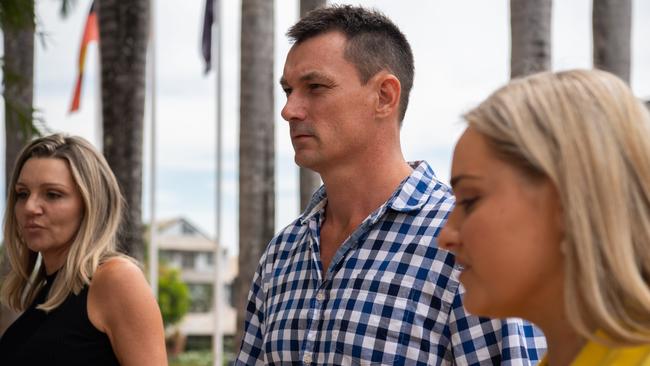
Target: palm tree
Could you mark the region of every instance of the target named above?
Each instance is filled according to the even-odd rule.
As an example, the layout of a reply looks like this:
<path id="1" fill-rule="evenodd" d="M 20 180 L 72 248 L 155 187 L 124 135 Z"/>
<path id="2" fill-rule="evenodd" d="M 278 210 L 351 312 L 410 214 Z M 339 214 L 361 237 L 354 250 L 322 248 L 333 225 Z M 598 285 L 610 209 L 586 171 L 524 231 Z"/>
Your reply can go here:
<path id="1" fill-rule="evenodd" d="M 141 262 L 144 258 L 144 245 L 141 216 L 143 121 L 144 117 L 146 52 L 149 32 L 149 0 L 102 0 L 97 3 L 100 35 L 103 147 L 104 155 L 115 174 L 125 197 L 127 207 L 122 240 L 123 249 Z"/>
<path id="2" fill-rule="evenodd" d="M 5 101 L 5 182 L 8 186 L 14 162 L 23 146 L 29 141 L 35 131 L 32 124 L 33 106 L 34 30 L 34 0 L 1 0 L 0 5 L 0 25 L 2 29 L 4 46 L 4 55 L 2 64 L 3 84 L 4 82 L 3 97 Z M 15 319 L 17 314 L 7 307 L 0 305 L 0 336 Z M 9 270 L 9 261 L 4 258 L 0 275 L 2 279 Z M 6 187 L 7 191 L 12 187 Z"/>
<path id="3" fill-rule="evenodd" d="M 245 303 L 252 279 L 262 253 L 266 245 L 272 237 L 275 229 L 274 208 L 275 195 L 274 170 L 274 92 L 273 64 L 274 44 L 274 1 L 264 0 L 242 0 L 241 24 L 240 95 L 239 201 L 239 274 L 236 281 L 235 306 L 238 310 L 237 318 L 239 327 L 235 344 L 240 344 L 245 313 Z"/>
<path id="4" fill-rule="evenodd" d="M 551 20 L 552 0 L 510 0 L 511 20 L 511 78 L 522 76 L 533 73 L 550 69 L 551 59 Z"/>
<path id="5" fill-rule="evenodd" d="M 305 210 L 310 201 L 313 194 L 321 184 L 321 180 L 319 174 L 309 169 L 302 167 L 299 168 L 300 186 L 300 209 L 301 211 Z M 300 18 L 304 17 L 308 12 L 314 9 L 325 6 L 327 2 L 326 0 L 300 0 Z"/>
<path id="6" fill-rule="evenodd" d="M 34 44 L 34 0 L 2 0 L 0 7 L 0 21 L 2 28 L 4 42 L 3 75 L 4 88 L 3 95 L 5 102 L 5 182 L 9 182 L 11 171 L 15 160 L 20 150 L 31 137 L 34 132 L 34 128 L 32 124 L 33 106 Z"/>
<path id="7" fill-rule="evenodd" d="M 593 32 L 593 64 L 595 68 L 606 70 L 615 74 L 628 83 L 630 82 L 631 34 L 631 0 L 593 0 L 592 24 Z"/>

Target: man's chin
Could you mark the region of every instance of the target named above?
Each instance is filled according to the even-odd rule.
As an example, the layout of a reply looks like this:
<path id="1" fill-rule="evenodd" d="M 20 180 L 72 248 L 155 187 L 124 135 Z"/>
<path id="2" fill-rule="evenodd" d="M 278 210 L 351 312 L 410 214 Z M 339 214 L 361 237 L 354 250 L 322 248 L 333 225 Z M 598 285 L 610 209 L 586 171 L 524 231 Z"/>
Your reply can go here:
<path id="1" fill-rule="evenodd" d="M 294 161 L 299 167 L 315 171 L 317 171 L 318 167 L 317 160 L 312 157 L 304 156 L 304 154 L 295 154 L 294 157 Z"/>

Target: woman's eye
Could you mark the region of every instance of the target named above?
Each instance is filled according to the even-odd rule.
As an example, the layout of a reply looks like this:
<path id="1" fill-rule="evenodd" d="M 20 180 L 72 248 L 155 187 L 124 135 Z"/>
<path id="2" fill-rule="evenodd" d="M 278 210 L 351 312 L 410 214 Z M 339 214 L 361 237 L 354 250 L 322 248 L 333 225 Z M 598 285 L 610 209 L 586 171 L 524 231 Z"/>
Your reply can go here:
<path id="1" fill-rule="evenodd" d="M 478 201 L 479 197 L 471 197 L 459 201 L 458 204 L 459 206 L 463 207 L 463 208 L 465 212 L 469 212 L 474 206 L 477 201 Z"/>
<path id="2" fill-rule="evenodd" d="M 22 200 L 27 198 L 28 196 L 28 192 L 24 191 L 19 191 L 17 192 L 16 193 L 16 199 L 18 200 Z"/>
<path id="3" fill-rule="evenodd" d="M 58 192 L 52 191 L 48 192 L 47 191 L 46 195 L 48 199 L 57 199 L 63 196 Z"/>

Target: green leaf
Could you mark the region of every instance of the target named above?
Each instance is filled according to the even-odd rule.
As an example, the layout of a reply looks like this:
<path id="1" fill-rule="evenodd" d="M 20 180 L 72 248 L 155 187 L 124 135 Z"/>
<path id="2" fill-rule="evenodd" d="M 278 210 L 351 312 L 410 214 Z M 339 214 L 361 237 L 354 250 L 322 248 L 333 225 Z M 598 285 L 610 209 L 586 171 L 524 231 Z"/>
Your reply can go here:
<path id="1" fill-rule="evenodd" d="M 182 319 L 189 309 L 190 305 L 190 293 L 186 284 L 181 280 L 180 271 L 176 269 L 161 266 L 159 267 L 158 296 L 158 300 L 164 323 L 166 327 L 175 324 Z"/>

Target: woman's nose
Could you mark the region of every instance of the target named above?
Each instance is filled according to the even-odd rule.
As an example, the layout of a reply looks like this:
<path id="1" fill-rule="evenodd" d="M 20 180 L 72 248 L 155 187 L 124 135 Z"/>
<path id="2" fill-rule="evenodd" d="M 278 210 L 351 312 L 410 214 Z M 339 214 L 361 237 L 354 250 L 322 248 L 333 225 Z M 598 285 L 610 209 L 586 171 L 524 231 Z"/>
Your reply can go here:
<path id="1" fill-rule="evenodd" d="M 458 228 L 456 227 L 456 223 L 454 219 L 453 210 L 441 231 L 438 238 L 438 242 L 440 247 L 444 249 L 452 252 L 457 250 L 459 245 L 459 237 Z"/>
<path id="2" fill-rule="evenodd" d="M 31 194 L 26 198 L 25 205 L 25 212 L 29 214 L 40 214 L 43 212 L 41 199 L 35 194 Z"/>

